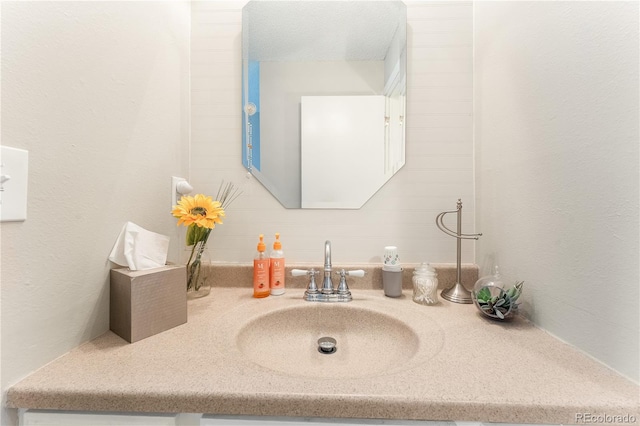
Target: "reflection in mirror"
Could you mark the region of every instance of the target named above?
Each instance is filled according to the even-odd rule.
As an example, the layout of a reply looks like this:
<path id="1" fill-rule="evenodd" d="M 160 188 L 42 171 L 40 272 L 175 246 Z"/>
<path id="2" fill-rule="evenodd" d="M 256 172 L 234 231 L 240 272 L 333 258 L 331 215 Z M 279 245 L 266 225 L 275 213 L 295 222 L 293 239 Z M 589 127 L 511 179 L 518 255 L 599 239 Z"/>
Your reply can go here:
<path id="1" fill-rule="evenodd" d="M 243 164 L 286 208 L 359 208 L 404 165 L 406 70 L 406 6 L 402 1 L 366 0 L 311 1 L 251 0 L 243 9 Z"/>

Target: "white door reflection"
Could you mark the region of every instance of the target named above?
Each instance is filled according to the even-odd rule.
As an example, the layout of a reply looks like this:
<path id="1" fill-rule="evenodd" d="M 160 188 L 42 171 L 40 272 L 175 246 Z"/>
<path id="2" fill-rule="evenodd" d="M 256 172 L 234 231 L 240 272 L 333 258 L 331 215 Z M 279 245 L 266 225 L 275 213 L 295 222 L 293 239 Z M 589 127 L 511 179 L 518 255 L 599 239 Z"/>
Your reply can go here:
<path id="1" fill-rule="evenodd" d="M 301 208 L 359 208 L 378 190 L 385 179 L 385 97 L 381 95 L 370 96 L 302 96 L 301 104 Z"/>

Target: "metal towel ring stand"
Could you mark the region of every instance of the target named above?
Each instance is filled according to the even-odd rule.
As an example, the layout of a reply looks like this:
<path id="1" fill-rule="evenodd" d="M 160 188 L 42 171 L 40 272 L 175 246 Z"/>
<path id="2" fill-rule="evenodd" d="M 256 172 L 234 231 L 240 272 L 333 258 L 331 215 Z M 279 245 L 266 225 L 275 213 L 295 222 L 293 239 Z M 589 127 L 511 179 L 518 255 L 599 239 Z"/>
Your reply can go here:
<path id="1" fill-rule="evenodd" d="M 462 214 L 462 203 L 460 198 L 457 202 L 457 209 L 454 211 L 446 211 L 437 215 L 436 220 L 437 227 L 444 233 L 457 239 L 457 260 L 456 283 L 451 287 L 442 291 L 441 296 L 445 299 L 455 303 L 468 304 L 472 303 L 471 293 L 461 283 L 461 240 L 468 239 L 478 240 L 482 233 L 472 234 L 465 234 L 461 233 Z M 455 232 L 445 226 L 443 220 L 445 215 L 451 213 L 457 213 L 457 231 Z"/>

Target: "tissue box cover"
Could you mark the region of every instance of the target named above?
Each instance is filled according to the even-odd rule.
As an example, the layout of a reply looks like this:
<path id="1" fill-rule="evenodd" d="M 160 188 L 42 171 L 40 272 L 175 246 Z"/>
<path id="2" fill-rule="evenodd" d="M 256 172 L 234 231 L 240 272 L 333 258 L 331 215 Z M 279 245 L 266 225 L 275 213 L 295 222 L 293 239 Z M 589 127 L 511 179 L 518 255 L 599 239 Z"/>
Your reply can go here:
<path id="1" fill-rule="evenodd" d="M 187 323 L 186 269 L 184 265 L 167 265 L 163 267 L 138 271 L 132 271 L 127 268 L 117 269 L 112 269 L 110 275 L 110 329 L 123 338 L 132 343 L 182 324 Z"/>

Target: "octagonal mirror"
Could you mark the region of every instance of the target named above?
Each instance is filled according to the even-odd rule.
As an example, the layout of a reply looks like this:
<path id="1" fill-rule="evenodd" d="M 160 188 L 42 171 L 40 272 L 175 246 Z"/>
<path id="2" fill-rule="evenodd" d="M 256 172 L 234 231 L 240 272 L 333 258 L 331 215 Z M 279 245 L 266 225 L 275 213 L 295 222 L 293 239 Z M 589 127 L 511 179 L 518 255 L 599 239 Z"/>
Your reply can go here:
<path id="1" fill-rule="evenodd" d="M 243 9 L 243 85 L 242 89 L 243 103 L 242 161 L 244 166 L 287 208 L 319 208 L 358 209 L 405 164 L 406 53 L 406 5 L 401 1 L 311 0 L 307 1 L 251 0 Z"/>

